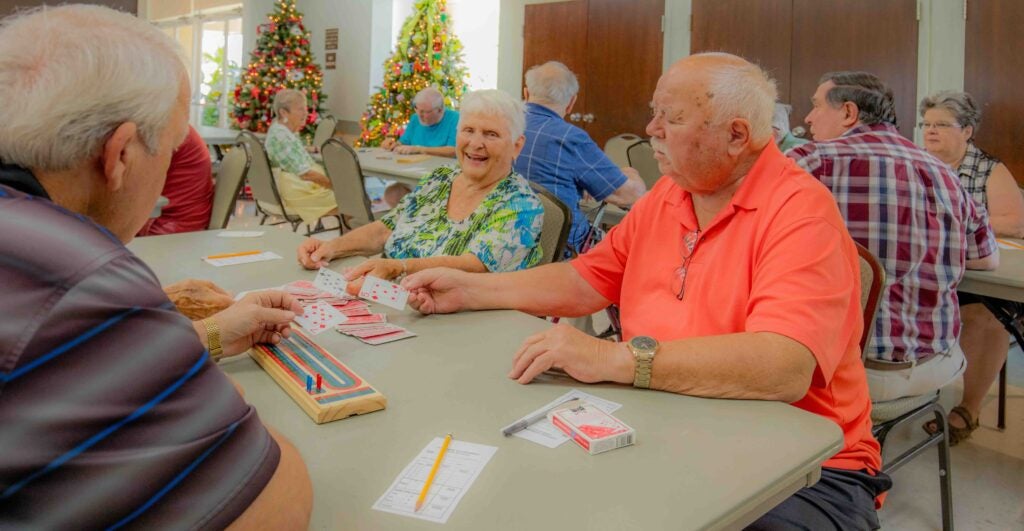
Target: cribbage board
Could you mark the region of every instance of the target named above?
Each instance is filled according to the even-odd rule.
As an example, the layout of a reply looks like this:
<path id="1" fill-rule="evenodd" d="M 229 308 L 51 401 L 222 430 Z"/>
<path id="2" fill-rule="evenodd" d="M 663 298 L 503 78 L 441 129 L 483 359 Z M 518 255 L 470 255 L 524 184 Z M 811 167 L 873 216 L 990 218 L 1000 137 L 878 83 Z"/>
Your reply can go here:
<path id="1" fill-rule="evenodd" d="M 291 336 L 277 345 L 258 345 L 249 350 L 250 355 L 277 383 L 317 424 L 384 409 L 387 403 L 386 397 L 301 332 L 292 327 Z M 309 393 L 306 389 L 307 376 L 312 376 L 315 381 L 317 373 L 323 376 L 322 391 Z"/>

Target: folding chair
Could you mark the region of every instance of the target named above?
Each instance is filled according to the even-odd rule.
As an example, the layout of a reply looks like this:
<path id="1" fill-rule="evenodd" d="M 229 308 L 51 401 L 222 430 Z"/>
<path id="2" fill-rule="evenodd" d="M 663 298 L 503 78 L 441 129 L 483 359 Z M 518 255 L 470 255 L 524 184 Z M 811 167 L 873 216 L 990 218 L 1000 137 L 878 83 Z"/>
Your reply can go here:
<path id="1" fill-rule="evenodd" d="M 252 160 L 246 144 L 238 144 L 224 155 L 221 160 L 214 187 L 213 204 L 208 229 L 221 229 L 226 228 L 244 182 Z"/>
<path id="2" fill-rule="evenodd" d="M 322 145 L 321 150 L 325 170 L 331 181 L 339 212 L 342 216 L 342 225 L 345 230 L 350 230 L 356 227 L 367 224 L 375 220 L 370 201 L 365 188 L 365 178 L 362 172 L 357 153 L 339 138 L 330 138 Z"/>

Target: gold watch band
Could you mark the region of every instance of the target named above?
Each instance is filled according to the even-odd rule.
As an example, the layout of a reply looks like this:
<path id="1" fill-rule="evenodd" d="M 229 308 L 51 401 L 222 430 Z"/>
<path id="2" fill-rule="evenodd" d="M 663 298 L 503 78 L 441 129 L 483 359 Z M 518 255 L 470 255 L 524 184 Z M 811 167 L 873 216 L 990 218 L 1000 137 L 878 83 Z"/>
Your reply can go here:
<path id="1" fill-rule="evenodd" d="M 213 360 L 215 361 L 223 356 L 223 350 L 221 345 L 220 330 L 219 326 L 212 318 L 208 318 L 201 321 L 206 332 L 207 338 L 207 347 Z"/>

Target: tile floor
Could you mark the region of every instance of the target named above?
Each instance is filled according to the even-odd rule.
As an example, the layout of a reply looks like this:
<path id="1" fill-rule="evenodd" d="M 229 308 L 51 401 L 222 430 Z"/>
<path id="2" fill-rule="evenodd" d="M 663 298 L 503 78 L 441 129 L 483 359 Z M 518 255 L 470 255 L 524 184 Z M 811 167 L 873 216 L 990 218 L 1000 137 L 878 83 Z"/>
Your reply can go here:
<path id="1" fill-rule="evenodd" d="M 981 426 L 970 439 L 951 450 L 952 463 L 954 519 L 956 528 L 969 531 L 1024 530 L 1024 353 L 1018 345 L 1010 350 L 1006 428 L 1003 432 L 996 428 L 996 389 L 994 385 L 981 417 Z M 905 531 L 929 531 L 942 529 L 937 469 L 937 452 L 932 448 L 893 474 L 894 486 L 880 514 L 883 529 Z M 912 443 L 923 433 L 917 425 L 890 434 L 887 443 L 887 455 L 895 455 L 903 445 Z M 259 226 L 252 202 L 239 202 L 228 228 L 242 228 Z M 957 383 L 943 392 L 942 402 L 947 411 L 957 403 L 962 391 Z M 603 329 L 607 322 L 602 311 L 594 316 L 595 328 Z M 326 240 L 335 237 L 338 232 L 332 231 L 315 235 Z M 267 230 L 291 230 L 287 225 L 278 225 Z"/>

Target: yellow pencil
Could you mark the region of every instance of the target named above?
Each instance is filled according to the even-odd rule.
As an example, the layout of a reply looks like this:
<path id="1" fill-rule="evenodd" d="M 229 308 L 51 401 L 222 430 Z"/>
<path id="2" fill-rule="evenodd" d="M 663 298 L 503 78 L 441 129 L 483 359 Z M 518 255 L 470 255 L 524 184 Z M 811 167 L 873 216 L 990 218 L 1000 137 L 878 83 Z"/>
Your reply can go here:
<path id="1" fill-rule="evenodd" d="M 1004 239 L 1001 239 L 997 238 L 998 242 L 1003 244 L 1017 249 L 1024 250 L 1024 246 L 1012 241 Z"/>
<path id="2" fill-rule="evenodd" d="M 235 257 L 254 255 L 262 253 L 262 251 L 256 250 L 253 251 L 249 251 L 233 253 L 215 255 L 211 255 L 206 257 L 208 259 L 219 259 Z"/>
<path id="3" fill-rule="evenodd" d="M 431 486 L 453 436 L 450 432 L 445 438 L 439 451 L 432 468 L 428 476 L 416 503 L 414 512 L 418 512 L 421 508 L 426 500 L 427 494 Z"/>

